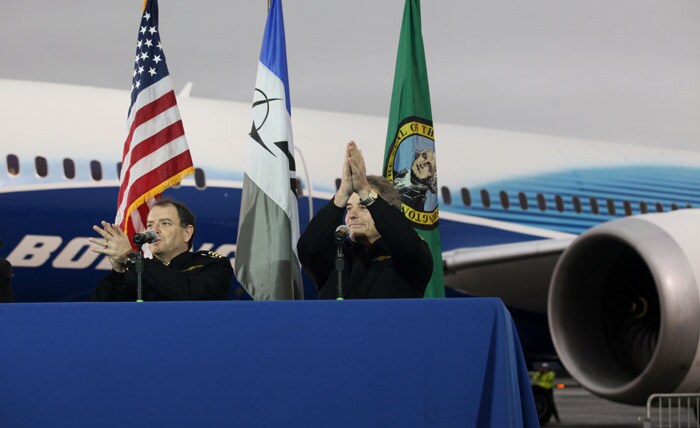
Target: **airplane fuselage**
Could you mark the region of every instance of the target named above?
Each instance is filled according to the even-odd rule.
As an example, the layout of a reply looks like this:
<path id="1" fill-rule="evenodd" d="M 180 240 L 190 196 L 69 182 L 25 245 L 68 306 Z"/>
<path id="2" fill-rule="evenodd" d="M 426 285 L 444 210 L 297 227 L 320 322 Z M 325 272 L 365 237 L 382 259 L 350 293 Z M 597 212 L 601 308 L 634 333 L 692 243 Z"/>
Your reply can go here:
<path id="1" fill-rule="evenodd" d="M 700 154 L 439 124 L 435 124 L 440 222 L 443 251 L 537 240 L 571 238 L 591 227 L 618 217 L 699 206 L 700 192 L 695 185 L 700 179 Z M 1 80 L 0 91 L 3 95 L 2 116 L 7 118 L 0 171 L 1 237 L 4 243 L 0 255 L 9 259 L 15 268 L 14 291 L 18 301 L 86 300 L 99 277 L 109 269 L 109 262 L 88 250 L 87 237 L 92 236 L 91 225 L 114 219 L 128 95 L 127 91 Z M 240 194 L 251 115 L 249 104 L 184 97 L 178 101 L 197 174 L 165 194 L 188 204 L 198 216 L 195 249 L 213 250 L 234 259 Z M 345 143 L 354 139 L 362 149 L 371 173 L 381 174 L 386 135 L 385 118 L 299 109 L 292 112 L 300 193 L 299 203 L 301 227 L 334 193 Z M 498 295 L 500 290 L 483 290 L 475 283 L 460 288 L 473 294 Z M 543 304 L 519 306 L 543 311 Z"/>

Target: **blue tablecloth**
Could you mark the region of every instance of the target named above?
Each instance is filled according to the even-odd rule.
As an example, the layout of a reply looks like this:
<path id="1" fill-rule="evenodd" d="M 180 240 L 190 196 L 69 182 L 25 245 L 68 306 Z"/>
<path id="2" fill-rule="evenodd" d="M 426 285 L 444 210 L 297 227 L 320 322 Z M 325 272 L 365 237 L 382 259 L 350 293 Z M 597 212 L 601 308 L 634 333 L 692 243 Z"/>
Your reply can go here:
<path id="1" fill-rule="evenodd" d="M 537 427 L 538 423 L 522 353 L 511 317 L 499 299 L 429 299 L 415 300 L 261 302 L 73 303 L 0 305 L 0 426 L 5 427 L 195 427 L 203 426 L 282 427 Z"/>

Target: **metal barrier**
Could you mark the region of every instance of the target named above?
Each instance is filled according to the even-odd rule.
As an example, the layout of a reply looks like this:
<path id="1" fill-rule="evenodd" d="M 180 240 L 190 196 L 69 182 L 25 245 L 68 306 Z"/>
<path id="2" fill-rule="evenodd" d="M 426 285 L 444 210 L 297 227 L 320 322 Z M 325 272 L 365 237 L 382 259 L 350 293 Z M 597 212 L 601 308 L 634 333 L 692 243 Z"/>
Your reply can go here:
<path id="1" fill-rule="evenodd" d="M 693 427 L 700 428 L 700 421 L 698 418 L 698 412 L 700 409 L 700 393 L 694 393 L 692 394 L 653 394 L 648 398 L 646 408 L 646 417 L 643 421 L 643 428 L 679 427 Z"/>

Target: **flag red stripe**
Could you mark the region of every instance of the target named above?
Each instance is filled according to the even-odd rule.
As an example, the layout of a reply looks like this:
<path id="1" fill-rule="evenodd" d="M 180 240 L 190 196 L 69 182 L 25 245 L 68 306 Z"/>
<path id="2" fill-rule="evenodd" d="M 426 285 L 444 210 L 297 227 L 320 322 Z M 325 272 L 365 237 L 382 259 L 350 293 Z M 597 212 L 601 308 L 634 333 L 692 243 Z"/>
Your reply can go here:
<path id="1" fill-rule="evenodd" d="M 175 91 L 171 90 L 159 98 L 145 105 L 135 113 L 135 116 L 125 142 L 122 156 L 122 160 L 126 159 L 126 155 L 130 149 L 133 136 L 135 129 L 142 124 L 152 119 L 177 104 L 174 92 Z"/>
<path id="2" fill-rule="evenodd" d="M 180 120 L 164 128 L 160 131 L 152 136 L 144 140 L 132 150 L 131 155 L 130 168 L 123 173 L 123 179 L 120 188 L 120 195 L 124 194 L 129 182 L 131 171 L 131 166 L 135 165 L 141 159 L 151 154 L 172 141 L 184 135 L 184 128 L 181 120 Z"/>
<path id="3" fill-rule="evenodd" d="M 183 171 L 192 165 L 191 155 L 189 149 L 165 162 L 157 168 L 143 175 L 134 181 L 130 188 L 130 197 L 125 205 L 127 209 L 135 201 L 153 188 Z"/>

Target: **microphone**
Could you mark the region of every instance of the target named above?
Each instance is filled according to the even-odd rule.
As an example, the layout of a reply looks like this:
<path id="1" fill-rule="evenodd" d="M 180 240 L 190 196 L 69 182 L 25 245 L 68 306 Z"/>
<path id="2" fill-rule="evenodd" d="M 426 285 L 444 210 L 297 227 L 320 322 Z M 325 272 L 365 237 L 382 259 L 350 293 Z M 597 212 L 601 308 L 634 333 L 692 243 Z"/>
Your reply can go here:
<path id="1" fill-rule="evenodd" d="M 339 244 L 348 238 L 350 234 L 350 229 L 348 226 L 344 225 L 339 225 L 336 229 L 334 233 L 334 241 Z"/>
<path id="2" fill-rule="evenodd" d="M 154 242 L 158 239 L 156 232 L 150 229 L 148 229 L 143 232 L 134 234 L 132 238 L 133 242 L 137 245 L 141 245 Z"/>

